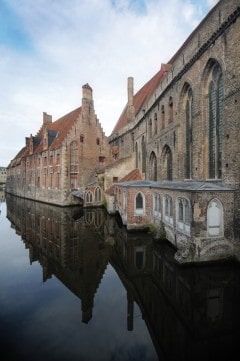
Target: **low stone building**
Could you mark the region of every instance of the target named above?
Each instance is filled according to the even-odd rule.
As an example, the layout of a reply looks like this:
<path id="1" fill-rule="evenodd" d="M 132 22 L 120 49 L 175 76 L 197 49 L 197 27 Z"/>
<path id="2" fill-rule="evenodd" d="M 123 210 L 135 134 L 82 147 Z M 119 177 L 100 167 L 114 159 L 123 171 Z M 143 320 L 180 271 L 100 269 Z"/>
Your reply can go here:
<path id="1" fill-rule="evenodd" d="M 59 205 L 63 206 L 78 203 L 84 204 L 85 191 L 85 187 L 96 180 L 96 175 L 98 170 L 103 168 L 109 161 L 109 147 L 108 140 L 95 113 L 91 87 L 87 84 L 82 87 L 82 106 L 76 109 L 52 123 L 52 117 L 46 113 L 43 113 L 43 123 L 41 128 L 37 134 L 26 138 L 26 144 L 23 148 L 10 163 L 7 169 L 8 174 L 6 188 L 7 192 L 22 197 Z M 101 200 L 102 195 L 102 191 L 98 192 L 98 200 Z"/>

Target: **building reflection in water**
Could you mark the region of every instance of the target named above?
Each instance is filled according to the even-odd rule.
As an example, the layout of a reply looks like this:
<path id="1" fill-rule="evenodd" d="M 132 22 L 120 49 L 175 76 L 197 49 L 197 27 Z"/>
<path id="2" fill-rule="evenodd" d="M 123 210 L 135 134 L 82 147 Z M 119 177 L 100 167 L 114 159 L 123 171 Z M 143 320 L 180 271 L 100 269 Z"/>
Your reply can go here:
<path id="1" fill-rule="evenodd" d="M 30 263 L 38 260 L 42 267 L 44 282 L 54 275 L 81 300 L 82 321 L 87 323 L 92 319 L 94 298 L 108 263 L 114 267 L 127 292 L 128 308 L 126 312 L 126 326 L 130 332 L 134 327 L 134 303 L 136 302 L 140 308 L 160 360 L 218 360 L 228 357 L 229 361 L 236 348 L 239 336 L 240 270 L 238 263 L 226 263 L 181 267 L 174 262 L 172 246 L 166 243 L 155 243 L 148 233 L 127 232 L 116 217 L 109 216 L 103 209 L 81 209 L 74 207 L 63 208 L 14 197 L 7 195 L 7 216 L 15 230 L 21 237 L 29 251 Z"/>

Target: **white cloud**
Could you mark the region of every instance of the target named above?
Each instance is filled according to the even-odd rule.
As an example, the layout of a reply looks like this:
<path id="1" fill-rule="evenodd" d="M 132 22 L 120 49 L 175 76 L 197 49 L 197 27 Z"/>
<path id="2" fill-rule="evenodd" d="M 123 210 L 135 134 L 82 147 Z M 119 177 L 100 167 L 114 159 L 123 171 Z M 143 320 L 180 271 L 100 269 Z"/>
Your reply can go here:
<path id="1" fill-rule="evenodd" d="M 81 105 L 82 85 L 88 82 L 93 89 L 95 110 L 106 134 L 109 135 L 118 119 L 126 102 L 127 76 L 134 76 L 135 92 L 158 71 L 161 64 L 168 61 L 204 15 L 201 1 L 196 2 L 180 0 L 152 0 L 139 2 L 127 0 L 81 0 L 62 0 L 56 1 L 40 0 L 36 2 L 29 0 L 21 0 L 21 7 L 18 0 L 11 0 L 10 5 L 19 18 L 19 27 L 26 38 L 21 50 L 21 44 L 15 47 L 0 44 L 0 70 L 2 75 L 0 93 L 1 102 L 0 165 L 6 166 L 19 150 L 19 145 L 24 143 L 25 137 L 36 133 L 41 126 L 43 110 L 52 115 L 54 120 Z M 26 39 L 30 42 L 26 48 Z"/>

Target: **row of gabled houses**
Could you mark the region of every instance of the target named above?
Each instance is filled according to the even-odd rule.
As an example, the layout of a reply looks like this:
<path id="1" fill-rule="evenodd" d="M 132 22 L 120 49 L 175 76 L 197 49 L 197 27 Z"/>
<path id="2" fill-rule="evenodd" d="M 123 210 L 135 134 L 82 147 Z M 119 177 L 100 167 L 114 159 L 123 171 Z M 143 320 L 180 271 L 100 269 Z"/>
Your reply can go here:
<path id="1" fill-rule="evenodd" d="M 43 125 L 37 135 L 26 138 L 26 145 L 11 162 L 8 168 L 7 191 L 20 196 L 65 206 L 78 203 L 84 206 L 104 205 L 111 214 L 118 213 L 127 229 L 150 229 L 156 238 L 167 238 L 177 249 L 176 260 L 181 263 L 206 261 L 239 256 L 240 210 L 240 146 L 239 142 L 240 122 L 240 44 L 239 40 L 240 12 L 239 0 L 220 0 L 169 61 L 138 91 L 134 94 L 134 78 L 128 77 L 128 101 L 110 136 L 106 137 L 95 114 L 91 88 L 88 84 L 84 85 L 81 107 L 54 122 L 48 114 L 44 113 Z"/>

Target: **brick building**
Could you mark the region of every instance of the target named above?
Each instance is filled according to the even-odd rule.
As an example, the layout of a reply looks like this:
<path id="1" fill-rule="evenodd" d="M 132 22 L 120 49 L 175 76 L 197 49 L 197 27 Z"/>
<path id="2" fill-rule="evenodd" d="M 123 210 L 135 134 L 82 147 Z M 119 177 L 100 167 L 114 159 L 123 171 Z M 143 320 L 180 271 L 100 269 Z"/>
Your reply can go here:
<path id="1" fill-rule="evenodd" d="M 43 123 L 41 128 L 37 134 L 26 138 L 26 144 L 10 163 L 7 169 L 8 175 L 6 188 L 7 192 L 26 198 L 32 199 L 64 206 L 76 203 L 83 203 L 84 194 L 84 190 L 87 184 L 95 182 L 96 178 L 96 172 L 107 164 L 109 159 L 109 144 L 95 113 L 91 87 L 87 84 L 82 87 L 82 105 L 78 108 L 52 123 L 52 117 L 46 113 L 43 113 Z M 96 201 L 101 202 L 101 189 L 97 188 Z M 78 197 L 74 196 L 78 190 Z"/>
<path id="2" fill-rule="evenodd" d="M 133 153 L 135 161 L 134 167 L 140 169 L 142 181 L 119 182 L 109 197 L 115 198 L 116 202 L 109 202 L 114 208 L 109 210 L 119 212 L 127 229 L 155 226 L 157 235 L 162 234 L 177 247 L 176 259 L 180 262 L 186 262 L 210 260 L 235 256 L 239 258 L 240 210 L 240 146 L 239 142 L 240 124 L 240 32 L 240 0 L 221 0 L 217 4 L 202 21 L 167 64 L 162 64 L 161 69 L 134 95 L 133 77 L 128 79 L 128 102 L 119 119 L 109 139 L 113 158 L 117 161 Z"/>

